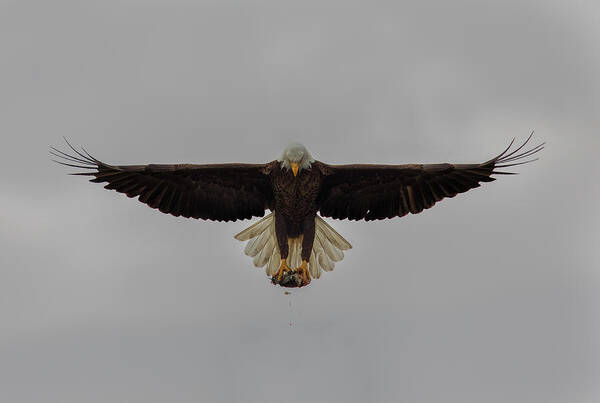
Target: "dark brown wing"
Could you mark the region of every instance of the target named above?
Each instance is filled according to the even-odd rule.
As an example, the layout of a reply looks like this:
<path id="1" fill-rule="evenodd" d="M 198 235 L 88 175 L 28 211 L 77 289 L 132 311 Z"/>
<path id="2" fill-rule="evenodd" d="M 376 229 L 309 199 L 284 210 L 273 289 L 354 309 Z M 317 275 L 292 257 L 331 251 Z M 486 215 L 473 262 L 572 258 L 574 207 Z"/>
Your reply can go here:
<path id="1" fill-rule="evenodd" d="M 139 201 L 164 213 L 191 218 L 225 221 L 250 218 L 254 216 L 263 216 L 266 208 L 273 209 L 274 199 L 270 181 L 267 175 L 269 164 L 225 164 L 203 165 L 185 164 L 163 165 L 125 165 L 117 166 L 106 164 L 94 158 L 83 149 L 80 153 L 67 142 L 74 154 L 69 154 L 52 147 L 52 154 L 62 160 L 57 163 L 77 168 L 88 169 L 92 172 L 76 173 L 72 175 L 85 175 L 95 177 L 89 181 L 98 183 L 107 182 L 106 189 L 113 189 L 132 198 L 139 196 Z"/>
<path id="2" fill-rule="evenodd" d="M 524 143 L 513 151 L 509 152 L 514 140 L 510 144 L 502 153 L 486 162 L 478 164 L 420 164 L 398 165 L 325 165 L 325 176 L 319 197 L 320 215 L 337 219 L 362 220 L 374 220 L 404 216 L 409 213 L 417 214 L 446 197 L 453 197 L 458 194 L 480 186 L 480 182 L 489 182 L 495 180 L 491 175 L 498 174 L 513 174 L 509 172 L 501 172 L 496 169 L 523 164 L 535 160 L 524 160 L 542 149 L 544 144 L 522 151 L 533 135 L 530 135 Z"/>

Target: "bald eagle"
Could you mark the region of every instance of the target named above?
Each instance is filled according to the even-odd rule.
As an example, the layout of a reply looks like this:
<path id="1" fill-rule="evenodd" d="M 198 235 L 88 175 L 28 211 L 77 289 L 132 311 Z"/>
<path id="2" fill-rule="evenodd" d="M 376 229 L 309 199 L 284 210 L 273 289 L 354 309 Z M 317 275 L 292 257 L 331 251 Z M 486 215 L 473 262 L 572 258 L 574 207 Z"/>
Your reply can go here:
<path id="1" fill-rule="evenodd" d="M 73 154 L 51 147 L 51 154 L 60 159 L 53 161 L 72 167 L 89 170 L 72 174 L 92 176 L 91 182 L 106 183 L 105 188 L 115 190 L 161 211 L 179 217 L 224 221 L 264 217 L 235 236 L 237 240 L 248 241 L 244 252 L 252 257 L 256 267 L 266 267 L 266 272 L 275 284 L 300 287 L 308 285 L 312 278 L 319 278 L 323 271 L 331 271 L 351 245 L 320 217 L 371 221 L 405 216 L 409 213 L 416 214 L 433 206 L 436 202 L 480 186 L 480 182 L 492 182 L 494 175 L 514 173 L 497 170 L 534 161 L 530 157 L 544 148 L 544 143 L 525 149 L 533 133 L 518 147 L 511 151 L 514 139 L 502 153 L 484 163 L 466 164 L 332 165 L 315 160 L 304 146 L 296 143 L 289 145 L 278 159 L 262 164 L 239 164 L 109 165 L 91 156 L 85 149 L 78 150 L 66 141 Z M 267 209 L 272 212 L 264 216 Z"/>

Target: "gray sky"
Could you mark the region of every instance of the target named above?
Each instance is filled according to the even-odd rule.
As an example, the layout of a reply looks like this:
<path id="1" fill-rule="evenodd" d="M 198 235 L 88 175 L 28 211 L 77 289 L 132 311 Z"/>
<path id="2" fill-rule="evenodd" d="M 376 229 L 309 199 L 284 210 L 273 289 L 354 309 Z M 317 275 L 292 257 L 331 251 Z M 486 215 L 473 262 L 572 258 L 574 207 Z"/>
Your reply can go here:
<path id="1" fill-rule="evenodd" d="M 337 1 L 274 2 L 141 0 L 107 1 L 5 1 L 0 1 L 0 130 L 3 138 L 0 213 L 0 400 L 9 402 L 423 402 L 596 402 L 600 400 L 600 281 L 597 148 L 600 119 L 600 8 L 592 1 L 485 1 L 371 2 Z M 48 146 L 61 145 L 63 135 L 110 163 L 211 162 L 263 162 L 273 160 L 291 140 L 303 142 L 317 159 L 334 163 L 479 162 L 499 153 L 513 136 L 523 139 L 535 128 L 535 142 L 549 142 L 537 163 L 517 168 L 521 175 L 508 177 L 439 204 L 419 215 L 377 223 L 328 221 L 355 246 L 333 272 L 288 296 L 268 283 L 263 271 L 254 269 L 233 235 L 250 224 L 201 222 L 167 216 L 67 172 L 49 161 Z"/>

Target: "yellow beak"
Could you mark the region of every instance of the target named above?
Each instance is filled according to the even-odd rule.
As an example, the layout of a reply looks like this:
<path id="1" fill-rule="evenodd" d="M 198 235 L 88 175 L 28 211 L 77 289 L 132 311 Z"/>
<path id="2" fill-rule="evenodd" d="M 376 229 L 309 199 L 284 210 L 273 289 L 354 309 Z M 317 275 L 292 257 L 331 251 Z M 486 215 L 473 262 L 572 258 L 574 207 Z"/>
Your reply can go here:
<path id="1" fill-rule="evenodd" d="M 291 168 L 294 175 L 294 176 L 298 176 L 297 175 L 299 168 L 299 167 L 298 163 L 291 163 Z"/>

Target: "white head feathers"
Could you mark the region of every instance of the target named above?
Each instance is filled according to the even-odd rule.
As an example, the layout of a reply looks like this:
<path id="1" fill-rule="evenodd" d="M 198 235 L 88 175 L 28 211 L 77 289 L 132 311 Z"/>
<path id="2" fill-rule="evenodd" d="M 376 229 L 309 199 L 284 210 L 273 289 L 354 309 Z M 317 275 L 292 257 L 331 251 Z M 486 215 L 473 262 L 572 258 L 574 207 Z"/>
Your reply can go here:
<path id="1" fill-rule="evenodd" d="M 315 161 L 312 157 L 308 151 L 302 144 L 296 143 L 292 143 L 284 150 L 281 156 L 278 160 L 281 164 L 281 169 L 291 169 L 291 163 L 298 163 L 299 170 L 306 169 L 311 169 L 311 164 Z"/>

